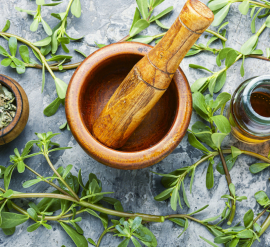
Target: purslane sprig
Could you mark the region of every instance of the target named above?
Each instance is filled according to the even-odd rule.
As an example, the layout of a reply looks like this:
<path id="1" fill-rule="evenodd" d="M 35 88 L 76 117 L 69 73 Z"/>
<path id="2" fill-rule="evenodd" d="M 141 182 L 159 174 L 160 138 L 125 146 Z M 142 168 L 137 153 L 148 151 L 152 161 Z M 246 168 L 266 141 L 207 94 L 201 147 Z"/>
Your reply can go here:
<path id="1" fill-rule="evenodd" d="M 270 225 L 270 215 L 261 227 L 257 222 L 261 216 L 266 213 L 270 205 L 270 201 L 264 192 L 260 191 L 255 194 L 256 201 L 266 208 L 253 220 L 254 214 L 249 210 L 244 218 L 244 222 L 245 226 L 236 228 L 223 229 L 219 225 L 229 214 L 225 212 L 226 217 L 224 217 L 223 213 L 200 221 L 192 216 L 206 209 L 208 205 L 188 214 L 174 214 L 163 216 L 124 212 L 121 202 L 114 198 L 104 196 L 113 192 L 102 192 L 102 183 L 94 174 L 90 173 L 86 183 L 83 182 L 81 169 L 75 177 L 71 172 L 73 166 L 60 167 L 56 170 L 50 160 L 49 154 L 59 150 L 67 150 L 71 148 L 67 147 L 61 147 L 51 140 L 57 135 L 49 131 L 48 133 L 37 133 L 38 140 L 29 141 L 21 153 L 15 148 L 14 155 L 10 156 L 11 165 L 7 167 L 0 166 L 1 171 L 0 178 L 4 179 L 5 189 L 0 188 L 0 226 L 4 233 L 11 236 L 15 231 L 15 227 L 31 219 L 34 223 L 27 228 L 27 232 L 32 232 L 42 227 L 52 230 L 50 221 L 55 221 L 59 223 L 63 229 L 71 238 L 76 246 L 80 247 L 84 247 L 88 246 L 88 242 L 96 246 L 100 246 L 103 238 L 107 233 L 114 233 L 116 236 L 124 238 L 122 242 L 119 246 L 126 246 L 131 240 L 135 247 L 141 246 L 140 242 L 147 246 L 157 246 L 157 241 L 154 235 L 144 224 L 151 222 L 162 222 L 169 220 L 178 225 L 184 228 L 180 236 L 188 229 L 189 221 L 193 221 L 207 228 L 216 238 L 214 239 L 215 243 L 222 243 L 239 240 L 239 241 L 250 243 L 256 240 Z M 28 180 L 23 183 L 23 188 L 33 187 L 38 183 L 45 182 L 57 189 L 50 193 L 22 193 L 15 191 L 10 188 L 10 182 L 13 174 L 16 169 L 21 173 L 25 172 L 25 168 L 36 175 L 37 179 Z M 100 236 L 97 243 L 90 238 L 86 239 L 85 234 L 79 224 L 83 219 L 77 215 L 86 212 L 100 220 L 104 227 L 104 231 Z M 27 159 L 39 155 L 43 155 L 54 173 L 48 177 L 44 177 L 28 166 L 27 165 Z M 270 164 L 270 159 L 248 151 L 234 149 L 230 150 L 222 150 L 223 153 L 236 155 L 243 153 L 260 159 Z M 23 209 L 15 203 L 16 199 L 22 198 L 43 198 L 39 203 L 29 202 L 27 209 Z M 196 167 L 209 159 L 219 155 L 219 152 L 214 151 L 205 156 L 190 168 L 194 177 Z M 235 201 L 245 200 L 247 198 L 236 196 L 234 185 L 230 184 L 231 195 L 222 196 Z M 164 176 L 166 184 L 173 184 L 176 178 L 175 172 L 170 176 Z M 109 215 L 119 217 L 118 221 L 112 218 L 109 224 Z M 31 153 L 33 146 L 38 146 L 38 152 Z M 220 218 L 222 219 L 216 225 L 210 224 Z M 176 170 L 183 173 L 189 169 L 187 168 Z M 108 204 L 112 205 L 115 208 L 104 207 Z M 56 214 L 59 209 L 61 214 Z M 14 214 L 14 210 L 18 212 Z M 209 242 L 211 241 L 201 238 Z"/>

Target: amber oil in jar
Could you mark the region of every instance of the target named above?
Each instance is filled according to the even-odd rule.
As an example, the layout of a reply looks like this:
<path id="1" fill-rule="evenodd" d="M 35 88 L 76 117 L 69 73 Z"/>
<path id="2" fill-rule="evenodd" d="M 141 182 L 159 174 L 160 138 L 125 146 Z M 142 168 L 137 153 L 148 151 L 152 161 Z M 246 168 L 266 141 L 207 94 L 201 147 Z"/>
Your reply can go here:
<path id="1" fill-rule="evenodd" d="M 270 140 L 270 75 L 266 75 L 258 77 L 249 79 L 241 84 L 236 90 L 232 98 L 228 116 L 232 129 L 232 134 L 238 139 L 243 142 L 250 143 L 259 143 L 264 142 Z"/>

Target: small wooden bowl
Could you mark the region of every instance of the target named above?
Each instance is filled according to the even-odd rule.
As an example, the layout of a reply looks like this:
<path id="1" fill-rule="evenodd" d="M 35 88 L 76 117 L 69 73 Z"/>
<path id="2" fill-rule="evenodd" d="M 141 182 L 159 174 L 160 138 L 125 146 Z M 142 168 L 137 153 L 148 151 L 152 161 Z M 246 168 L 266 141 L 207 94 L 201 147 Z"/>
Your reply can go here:
<path id="1" fill-rule="evenodd" d="M 29 104 L 27 96 L 25 92 L 21 86 L 14 80 L 11 78 L 7 76 L 3 75 L 0 74 L 0 83 L 6 87 L 11 91 L 12 91 L 15 96 L 16 100 L 16 106 L 17 108 L 15 116 L 13 120 L 9 125 L 4 128 L 0 130 L 0 145 L 3 145 L 10 142 L 16 138 L 22 132 L 26 125 L 28 120 L 29 114 Z"/>
<path id="2" fill-rule="evenodd" d="M 132 42 L 125 42 L 110 45 L 98 50 L 83 61 L 83 62 L 75 72 L 69 84 L 66 99 L 66 110 L 67 120 L 73 135 L 81 146 L 91 157 L 104 164 L 115 168 L 128 170 L 133 169 L 140 169 L 157 163 L 170 154 L 178 145 L 184 136 L 188 127 L 190 121 L 192 110 L 192 98 L 190 88 L 187 80 L 181 69 L 179 68 L 169 88 L 122 148 L 118 150 L 111 149 L 98 142 L 92 135 L 92 128 L 93 124 L 108 101 L 117 88 L 135 64 L 145 55 L 149 52 L 152 47 L 144 44 Z"/>

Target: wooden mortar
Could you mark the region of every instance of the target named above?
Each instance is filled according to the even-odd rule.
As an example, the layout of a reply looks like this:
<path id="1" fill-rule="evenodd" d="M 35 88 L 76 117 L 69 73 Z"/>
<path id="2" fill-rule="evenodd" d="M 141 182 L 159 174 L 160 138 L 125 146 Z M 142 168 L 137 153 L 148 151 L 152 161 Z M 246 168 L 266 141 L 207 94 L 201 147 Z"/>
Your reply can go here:
<path id="1" fill-rule="evenodd" d="M 207 29 L 214 19 L 212 11 L 205 5 L 197 0 L 188 0 L 184 6 L 179 16 L 163 38 L 148 54 L 135 65 L 112 96 L 93 125 L 93 136 L 103 144 L 111 148 L 116 149 L 122 148 L 129 138 L 166 91 L 168 88 L 183 58 L 203 32 Z"/>
<path id="2" fill-rule="evenodd" d="M 0 74 L 0 83 L 6 87 L 15 95 L 16 101 L 16 106 L 17 108 L 16 113 L 14 118 L 10 124 L 4 128 L 0 130 L 0 145 L 3 145 L 10 142 L 16 138 L 22 132 L 26 125 L 28 120 L 29 114 L 29 104 L 27 96 L 25 92 L 21 86 L 14 80 L 11 78 L 7 76 L 3 75 Z"/>
<path id="3" fill-rule="evenodd" d="M 178 145 L 184 136 L 189 124 L 192 112 L 192 97 L 188 81 L 180 68 L 176 72 L 172 82 L 168 89 L 121 149 L 117 150 L 111 149 L 97 141 L 92 134 L 93 124 L 100 114 L 102 110 L 116 90 L 135 64 L 151 50 L 152 46 L 144 44 L 132 42 L 125 42 L 110 45 L 98 50 L 85 59 L 72 76 L 67 93 L 65 105 L 67 118 L 72 134 L 83 149 L 92 157 L 99 162 L 114 168 L 129 170 L 134 169 L 140 169 L 157 163 L 170 154 Z"/>

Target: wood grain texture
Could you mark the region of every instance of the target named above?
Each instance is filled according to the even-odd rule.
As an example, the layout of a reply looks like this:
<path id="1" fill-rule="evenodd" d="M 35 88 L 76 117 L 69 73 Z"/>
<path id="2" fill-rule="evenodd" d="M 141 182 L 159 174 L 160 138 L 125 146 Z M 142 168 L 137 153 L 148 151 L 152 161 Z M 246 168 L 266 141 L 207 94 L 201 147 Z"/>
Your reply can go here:
<path id="1" fill-rule="evenodd" d="M 162 160 L 174 150 L 180 142 L 184 136 L 189 124 L 192 111 L 192 100 L 190 88 L 185 76 L 180 68 L 177 71 L 170 86 L 157 103 L 147 115 L 144 120 L 140 125 L 133 133 L 123 147 L 118 150 L 111 149 L 97 141 L 93 135 L 93 125 L 103 109 L 126 76 L 138 61 L 150 51 L 152 47 L 148 45 L 132 42 L 124 42 L 110 45 L 98 50 L 87 58 L 84 61 L 75 72 L 69 84 L 65 105 L 67 118 L 72 133 L 77 141 L 81 146 L 91 157 L 104 164 L 115 168 L 128 170 L 133 169 L 140 169 L 154 164 Z"/>
<path id="2" fill-rule="evenodd" d="M 3 145 L 12 141 L 18 136 L 19 136 L 25 127 L 27 123 L 29 115 L 29 104 L 27 96 L 24 90 L 23 89 L 16 81 L 11 78 L 7 76 L 3 75 L 0 74 L 0 83 L 7 87 L 13 92 L 16 98 L 16 106 L 17 108 L 15 116 L 12 122 L 6 127 L 4 129 L 0 130 L 0 145 Z"/>
<path id="3" fill-rule="evenodd" d="M 188 0 L 177 19 L 160 42 L 143 58 L 135 65 L 111 98 L 96 121 L 93 126 L 93 133 L 97 140 L 105 145 L 114 149 L 118 149 L 122 147 L 151 110 L 168 88 L 175 73 L 180 63 L 186 54 L 206 28 L 212 23 L 214 16 L 211 10 L 202 3 L 197 0 Z"/>

